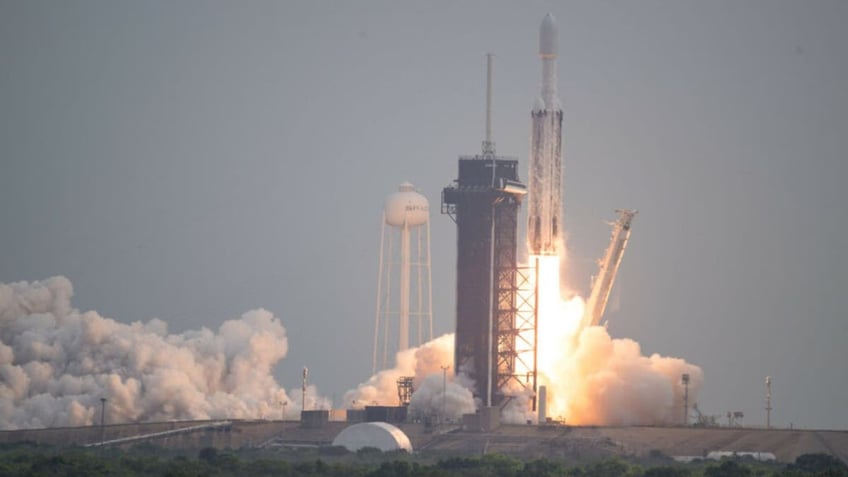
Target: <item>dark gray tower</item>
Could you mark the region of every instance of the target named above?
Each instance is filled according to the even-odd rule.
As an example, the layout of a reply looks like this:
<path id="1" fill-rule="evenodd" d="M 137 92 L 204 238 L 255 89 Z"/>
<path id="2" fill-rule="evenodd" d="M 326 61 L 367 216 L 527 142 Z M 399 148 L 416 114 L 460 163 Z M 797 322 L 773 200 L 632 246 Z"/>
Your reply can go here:
<path id="1" fill-rule="evenodd" d="M 518 159 L 496 156 L 490 134 L 491 90 L 491 56 L 489 56 L 487 100 L 487 131 L 481 155 L 459 157 L 458 179 L 442 191 L 442 212 L 451 216 L 457 224 L 457 309 L 454 364 L 456 374 L 465 373 L 475 381 L 474 395 L 487 406 L 500 403 L 499 376 L 513 371 L 511 362 L 502 358 L 514 355 L 515 343 L 517 220 L 521 199 L 527 188 L 518 180 Z"/>

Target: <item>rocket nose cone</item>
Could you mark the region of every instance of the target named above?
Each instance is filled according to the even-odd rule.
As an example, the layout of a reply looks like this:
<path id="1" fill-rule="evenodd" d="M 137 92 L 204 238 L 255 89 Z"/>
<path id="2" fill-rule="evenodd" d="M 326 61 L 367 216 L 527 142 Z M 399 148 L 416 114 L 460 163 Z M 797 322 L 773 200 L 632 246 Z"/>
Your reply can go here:
<path id="1" fill-rule="evenodd" d="M 539 53 L 544 57 L 556 57 L 557 53 L 558 37 L 558 28 L 555 19 L 551 13 L 547 13 L 541 24 L 540 31 L 540 48 Z"/>

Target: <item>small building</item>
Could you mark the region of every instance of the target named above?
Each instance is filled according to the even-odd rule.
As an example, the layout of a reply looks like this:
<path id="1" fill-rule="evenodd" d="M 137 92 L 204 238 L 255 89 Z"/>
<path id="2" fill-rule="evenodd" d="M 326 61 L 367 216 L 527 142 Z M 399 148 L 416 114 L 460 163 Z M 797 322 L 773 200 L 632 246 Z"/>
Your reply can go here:
<path id="1" fill-rule="evenodd" d="M 466 414 L 462 415 L 462 426 L 465 431 L 472 432 L 489 432 L 500 427 L 500 408 L 494 407 L 483 407 L 473 414 Z"/>
<path id="2" fill-rule="evenodd" d="M 366 411 L 363 409 L 346 409 L 346 418 L 347 422 L 357 423 L 358 422 L 362 422 L 366 421 Z"/>
<path id="3" fill-rule="evenodd" d="M 368 422 L 379 422 L 398 423 L 405 422 L 407 418 L 407 407 L 403 406 L 366 406 L 365 411 L 365 420 Z"/>
<path id="4" fill-rule="evenodd" d="M 329 420 L 329 410 L 306 410 L 301 412 L 301 427 L 309 429 L 319 429 L 324 427 Z"/>

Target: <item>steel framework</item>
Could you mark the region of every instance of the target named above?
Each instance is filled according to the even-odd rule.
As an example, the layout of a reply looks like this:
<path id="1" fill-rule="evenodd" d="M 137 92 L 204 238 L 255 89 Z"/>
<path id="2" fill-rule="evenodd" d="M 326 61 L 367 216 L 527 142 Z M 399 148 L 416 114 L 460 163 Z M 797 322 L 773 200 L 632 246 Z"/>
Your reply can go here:
<path id="1" fill-rule="evenodd" d="M 537 299 L 538 267 L 502 267 L 498 274 L 497 329 L 498 356 L 497 367 L 497 386 L 500 392 L 507 392 L 515 383 L 523 390 L 530 390 L 532 398 L 532 410 L 536 410 L 537 372 L 537 344 L 538 306 Z"/>

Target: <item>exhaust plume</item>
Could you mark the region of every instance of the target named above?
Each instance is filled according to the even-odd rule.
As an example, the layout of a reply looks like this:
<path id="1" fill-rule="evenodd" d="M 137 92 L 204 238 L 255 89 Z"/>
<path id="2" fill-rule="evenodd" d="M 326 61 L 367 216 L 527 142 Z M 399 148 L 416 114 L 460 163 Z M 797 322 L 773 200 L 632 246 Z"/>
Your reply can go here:
<path id="1" fill-rule="evenodd" d="M 548 383 L 549 410 L 557 413 L 552 415 L 564 418 L 569 424 L 580 425 L 664 425 L 681 423 L 683 414 L 683 388 L 680 383 L 683 372 L 690 374 L 689 394 L 690 402 L 695 402 L 704 379 L 702 369 L 679 358 L 666 357 L 655 354 L 643 357 L 639 343 L 630 339 L 612 339 L 604 327 L 594 326 L 582 330 L 577 347 L 570 356 L 562 355 L 561 372 L 554 381 L 550 376 L 543 376 L 541 380 Z"/>
<path id="2" fill-rule="evenodd" d="M 563 300 L 559 275 L 560 257 L 541 257 L 536 263 L 539 268 L 538 347 L 539 384 L 548 386 L 548 416 L 577 425 L 660 425 L 681 423 L 683 416 L 683 389 L 680 383 L 683 372 L 690 375 L 689 394 L 690 402 L 695 402 L 703 381 L 702 369 L 681 359 L 657 355 L 643 356 L 639 343 L 630 339 L 612 339 L 603 326 L 586 326 L 580 322 L 584 314 L 584 302 L 579 296 Z"/>

